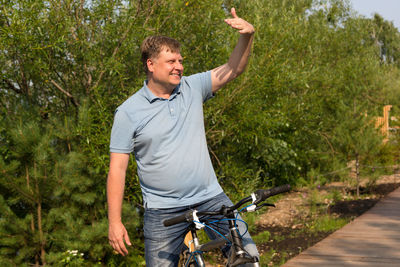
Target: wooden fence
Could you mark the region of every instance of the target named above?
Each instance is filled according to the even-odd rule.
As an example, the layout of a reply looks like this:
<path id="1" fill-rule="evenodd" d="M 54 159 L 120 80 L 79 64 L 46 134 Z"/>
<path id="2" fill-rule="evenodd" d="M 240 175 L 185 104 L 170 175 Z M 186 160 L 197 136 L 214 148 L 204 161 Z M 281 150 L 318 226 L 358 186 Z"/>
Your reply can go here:
<path id="1" fill-rule="evenodd" d="M 383 117 L 376 117 L 375 123 L 375 127 L 380 129 L 381 132 L 384 137 L 384 142 L 387 142 L 389 139 L 390 133 L 399 129 L 399 127 L 397 126 L 390 127 L 390 123 L 391 121 L 395 121 L 398 119 L 395 117 L 390 117 L 390 111 L 392 107 L 392 105 L 385 105 L 383 108 Z"/>

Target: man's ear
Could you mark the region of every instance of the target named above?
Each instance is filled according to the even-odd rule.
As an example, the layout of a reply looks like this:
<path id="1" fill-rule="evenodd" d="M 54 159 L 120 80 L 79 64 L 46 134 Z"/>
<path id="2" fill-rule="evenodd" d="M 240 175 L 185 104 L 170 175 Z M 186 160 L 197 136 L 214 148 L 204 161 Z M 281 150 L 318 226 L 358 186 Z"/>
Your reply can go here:
<path id="1" fill-rule="evenodd" d="M 150 59 L 146 59 L 148 60 L 146 61 L 147 67 L 149 72 L 153 72 L 154 70 L 154 60 Z"/>

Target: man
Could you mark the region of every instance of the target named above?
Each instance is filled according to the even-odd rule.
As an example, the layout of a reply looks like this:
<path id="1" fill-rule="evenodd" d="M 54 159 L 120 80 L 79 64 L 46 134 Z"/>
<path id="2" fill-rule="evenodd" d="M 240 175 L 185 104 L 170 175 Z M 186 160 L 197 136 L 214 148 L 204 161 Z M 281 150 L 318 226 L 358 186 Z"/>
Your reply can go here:
<path id="1" fill-rule="evenodd" d="M 182 224 L 171 227 L 164 227 L 161 221 L 181 214 L 190 209 L 218 209 L 222 204 L 231 205 L 230 201 L 223 192 L 218 182 L 212 166 L 207 147 L 204 128 L 202 104 L 216 93 L 221 87 L 241 74 L 247 65 L 253 39 L 254 28 L 251 24 L 237 16 L 234 7 L 231 11 L 233 18 L 224 21 L 240 33 L 240 37 L 227 63 L 210 71 L 189 76 L 182 76 L 183 72 L 182 57 L 180 53 L 180 44 L 174 39 L 162 36 L 152 36 L 145 39 L 142 44 L 142 59 L 147 75 L 147 80 L 142 88 L 122 104 L 115 113 L 110 145 L 110 167 L 107 184 L 109 227 L 109 241 L 114 250 L 122 255 L 129 254 L 125 244 L 131 245 L 127 231 L 121 221 L 121 210 L 126 172 L 130 152 L 135 153 L 145 209 L 144 222 L 145 250 L 147 266 L 176 266 L 187 225 Z M 259 256 L 252 239 L 247 235 L 244 239 L 245 248 L 254 256 Z"/>

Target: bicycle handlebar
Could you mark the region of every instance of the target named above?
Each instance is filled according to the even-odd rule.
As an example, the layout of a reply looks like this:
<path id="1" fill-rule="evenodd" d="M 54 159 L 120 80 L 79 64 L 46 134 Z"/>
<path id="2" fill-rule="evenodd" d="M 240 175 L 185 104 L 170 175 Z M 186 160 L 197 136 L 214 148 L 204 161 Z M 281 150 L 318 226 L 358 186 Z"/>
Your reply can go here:
<path id="1" fill-rule="evenodd" d="M 203 215 L 224 215 L 224 212 L 231 211 L 235 210 L 247 202 L 253 200 L 253 204 L 256 205 L 264 201 L 268 198 L 275 195 L 286 192 L 290 191 L 290 185 L 288 184 L 269 189 L 259 189 L 254 192 L 255 199 L 252 197 L 247 197 L 241 200 L 236 204 L 232 206 L 227 208 L 223 207 L 218 211 L 200 211 L 196 213 L 200 216 Z M 166 227 L 174 225 L 183 222 L 193 222 L 194 218 L 193 217 L 193 210 L 189 210 L 188 212 L 179 216 L 165 220 L 163 223 Z"/>
<path id="2" fill-rule="evenodd" d="M 254 192 L 256 199 L 254 202 L 255 205 L 266 200 L 266 199 L 270 197 L 281 193 L 287 192 L 290 190 L 290 186 L 291 185 L 288 184 L 284 185 L 269 189 L 260 189 Z"/>
<path id="3" fill-rule="evenodd" d="M 193 221 L 193 210 L 191 210 L 187 212 L 186 213 L 176 217 L 165 220 L 164 221 L 163 223 L 166 227 L 174 225 L 183 222 L 187 221 L 185 222 Z"/>

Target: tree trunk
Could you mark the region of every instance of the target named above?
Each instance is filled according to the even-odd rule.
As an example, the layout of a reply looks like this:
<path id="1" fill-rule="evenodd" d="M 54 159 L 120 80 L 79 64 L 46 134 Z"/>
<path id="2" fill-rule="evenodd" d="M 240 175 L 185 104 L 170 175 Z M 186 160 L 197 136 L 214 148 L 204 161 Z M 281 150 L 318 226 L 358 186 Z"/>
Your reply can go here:
<path id="1" fill-rule="evenodd" d="M 42 225 L 42 209 L 40 193 L 39 186 L 37 179 L 37 177 L 36 176 L 35 187 L 36 194 L 37 200 L 37 220 L 38 226 L 40 247 L 40 257 L 42 265 L 46 265 L 45 252 L 45 243 Z M 36 163 L 34 163 L 34 168 L 36 171 Z"/>
<path id="2" fill-rule="evenodd" d="M 359 189 L 360 185 L 359 176 L 359 156 L 360 155 L 356 154 L 356 189 L 357 197 L 358 199 L 360 195 L 360 191 Z"/>
<path id="3" fill-rule="evenodd" d="M 41 252 L 40 256 L 42 264 L 42 265 L 46 265 L 45 252 L 45 244 L 43 232 L 42 225 L 41 203 L 39 200 L 37 209 L 38 215 L 38 228 L 39 232 L 40 248 Z"/>
<path id="4" fill-rule="evenodd" d="M 26 174 L 26 178 L 27 188 L 30 193 L 32 193 L 32 191 L 30 185 L 30 178 L 29 174 L 28 165 L 25 166 Z M 34 219 L 34 215 L 31 211 L 31 229 L 33 236 L 35 232 L 35 224 Z M 35 258 L 35 265 L 33 266 L 39 267 L 39 263 L 40 264 L 38 255 L 36 253 Z"/>

